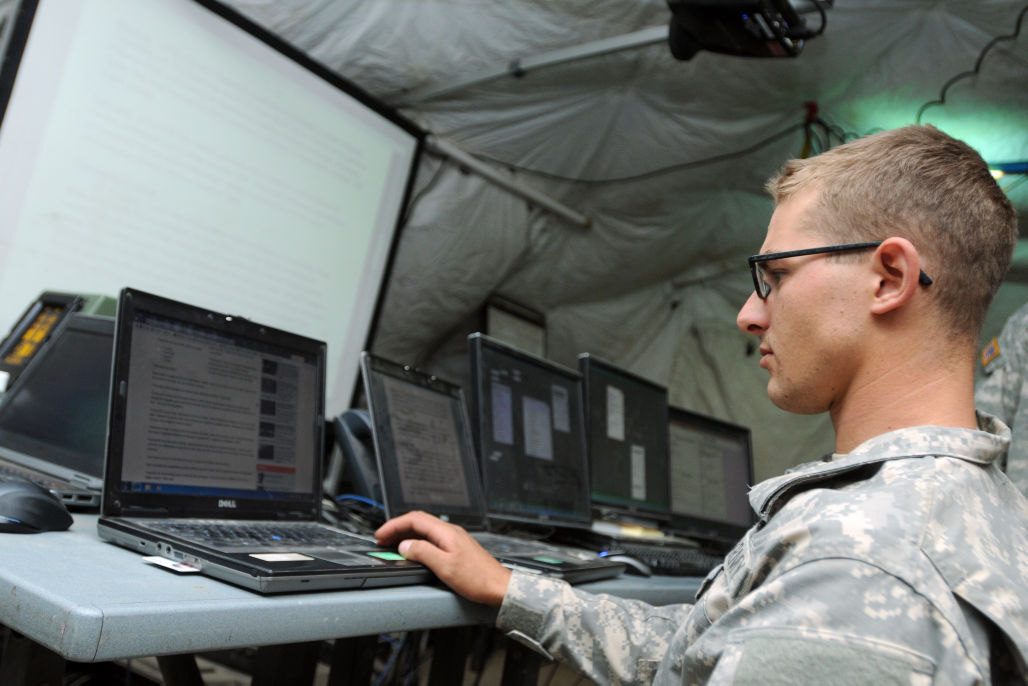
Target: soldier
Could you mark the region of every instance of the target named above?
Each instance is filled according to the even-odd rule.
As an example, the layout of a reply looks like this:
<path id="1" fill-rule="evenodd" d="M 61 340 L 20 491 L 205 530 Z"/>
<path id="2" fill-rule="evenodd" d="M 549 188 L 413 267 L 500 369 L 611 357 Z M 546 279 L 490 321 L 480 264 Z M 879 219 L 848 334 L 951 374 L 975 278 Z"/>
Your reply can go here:
<path id="1" fill-rule="evenodd" d="M 738 327 L 760 338 L 760 366 L 769 372 L 768 395 L 777 406 L 800 414 L 829 412 L 836 434 L 835 452 L 754 487 L 749 498 L 759 520 L 703 583 L 693 605 L 655 607 L 636 601 L 588 593 L 556 580 L 507 571 L 481 550 L 462 530 L 417 512 L 389 521 L 378 532 L 379 539 L 427 565 L 459 594 L 499 607 L 498 628 L 600 683 L 858 683 L 965 684 L 1025 682 L 1028 648 L 1028 504 L 997 465 L 1010 440 L 1010 430 L 993 416 L 975 413 L 973 401 L 975 352 L 986 310 L 1008 266 L 1016 236 L 1016 214 L 977 153 L 931 126 L 911 126 L 853 141 L 811 159 L 791 161 L 768 185 L 776 203 L 761 253 L 749 259 L 755 290 L 737 316 Z"/>
<path id="2" fill-rule="evenodd" d="M 976 407 L 996 416 L 1009 426 L 1012 432 L 1011 444 L 1003 463 L 1003 469 L 1023 494 L 1028 495 L 1028 385 L 1023 384 L 1028 358 L 1028 302 L 1007 319 L 999 337 L 991 341 L 983 350 L 981 354 L 984 376 L 977 385 L 975 395 Z"/>

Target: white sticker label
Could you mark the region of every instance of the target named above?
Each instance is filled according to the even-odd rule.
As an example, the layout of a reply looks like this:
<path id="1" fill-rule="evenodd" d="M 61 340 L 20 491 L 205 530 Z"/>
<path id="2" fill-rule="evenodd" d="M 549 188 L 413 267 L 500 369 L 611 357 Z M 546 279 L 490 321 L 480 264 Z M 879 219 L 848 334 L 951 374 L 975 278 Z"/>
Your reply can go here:
<path id="1" fill-rule="evenodd" d="M 553 430 L 568 433 L 571 431 L 570 424 L 570 419 L 569 396 L 568 389 L 562 386 L 552 385 L 551 388 L 552 412 L 553 416 Z"/>
<path id="2" fill-rule="evenodd" d="M 632 498 L 636 500 L 646 500 L 646 459 L 644 446 L 633 444 L 631 447 L 631 488 Z"/>
<path id="3" fill-rule="evenodd" d="M 613 386 L 607 386 L 606 392 L 607 426 L 607 437 L 613 440 L 621 441 L 625 440 L 625 421 L 624 417 L 625 405 L 624 393 L 620 389 Z"/>
<path id="4" fill-rule="evenodd" d="M 512 392 L 511 387 L 494 381 L 491 386 L 492 416 L 493 440 L 504 445 L 513 445 L 514 441 L 512 398 Z"/>
<path id="5" fill-rule="evenodd" d="M 147 556 L 142 559 L 148 563 L 182 573 L 196 573 L 201 571 L 199 568 L 177 561 L 158 556 Z"/>
<path id="6" fill-rule="evenodd" d="M 554 459 L 553 449 L 550 406 L 546 402 L 527 396 L 523 396 L 522 403 L 524 443 L 525 453 L 530 456 L 550 461 Z"/>
<path id="7" fill-rule="evenodd" d="M 304 561 L 313 560 L 314 558 L 298 553 L 254 553 L 249 556 L 268 562 L 283 562 Z"/>

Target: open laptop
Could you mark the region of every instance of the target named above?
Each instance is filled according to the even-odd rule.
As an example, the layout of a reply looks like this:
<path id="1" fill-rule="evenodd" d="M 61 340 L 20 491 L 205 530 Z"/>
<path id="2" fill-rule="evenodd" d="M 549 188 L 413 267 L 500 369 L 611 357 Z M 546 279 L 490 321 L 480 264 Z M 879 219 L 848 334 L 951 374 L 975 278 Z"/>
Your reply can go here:
<path id="1" fill-rule="evenodd" d="M 576 583 L 614 577 L 624 572 L 624 564 L 600 558 L 594 553 L 531 539 L 489 532 L 486 503 L 479 475 L 463 393 L 460 387 L 417 370 L 364 352 L 361 356 L 361 368 L 387 516 L 393 517 L 412 510 L 424 510 L 465 528 L 494 556 L 508 567 L 555 576 Z"/>
<path id="2" fill-rule="evenodd" d="M 32 481 L 58 494 L 67 507 L 76 510 L 99 510 L 104 468 L 104 448 L 110 379 L 114 318 L 72 312 L 53 333 L 0 400 L 0 477 L 16 477 Z"/>
<path id="3" fill-rule="evenodd" d="M 704 548 L 717 553 L 726 553 L 756 520 L 748 499 L 748 492 L 754 481 L 754 472 L 750 429 L 671 405 L 669 409 L 671 514 L 668 530 L 677 535 L 698 541 Z"/>
<path id="4" fill-rule="evenodd" d="M 263 593 L 355 588 L 416 583 L 431 579 L 427 569 L 370 540 L 321 523 L 321 462 L 324 427 L 325 343 L 128 288 L 120 294 L 115 334 L 106 466 L 99 537 L 125 547 L 185 564 L 203 573 Z"/>

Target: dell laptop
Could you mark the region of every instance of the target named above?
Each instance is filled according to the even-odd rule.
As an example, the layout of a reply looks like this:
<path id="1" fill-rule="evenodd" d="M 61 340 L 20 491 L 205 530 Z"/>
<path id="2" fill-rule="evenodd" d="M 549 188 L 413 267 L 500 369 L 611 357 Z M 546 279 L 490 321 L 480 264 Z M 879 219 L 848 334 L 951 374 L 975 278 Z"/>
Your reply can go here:
<path id="1" fill-rule="evenodd" d="M 101 538 L 137 551 L 168 558 L 214 577 L 263 593 L 344 589 L 418 583 L 432 578 L 427 569 L 375 544 L 374 540 L 320 523 L 322 493 L 321 464 L 324 428 L 325 343 L 133 289 L 124 289 L 120 295 L 115 331 L 106 467 L 98 532 Z"/>

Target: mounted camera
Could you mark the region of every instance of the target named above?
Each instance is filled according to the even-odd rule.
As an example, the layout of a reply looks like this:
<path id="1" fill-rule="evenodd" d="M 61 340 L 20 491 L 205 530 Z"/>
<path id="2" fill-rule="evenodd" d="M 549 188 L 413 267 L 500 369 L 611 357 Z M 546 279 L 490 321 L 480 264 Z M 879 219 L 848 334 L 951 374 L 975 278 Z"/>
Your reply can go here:
<path id="1" fill-rule="evenodd" d="M 668 0 L 671 15 L 668 40 L 673 58 L 684 61 L 690 59 L 701 50 L 746 57 L 797 57 L 802 50 L 807 39 L 820 35 L 824 30 L 826 21 L 825 8 L 831 4 L 825 0 L 811 0 L 807 7 L 821 14 L 821 26 L 815 31 L 809 30 L 800 10 L 796 9 L 788 0 Z"/>

